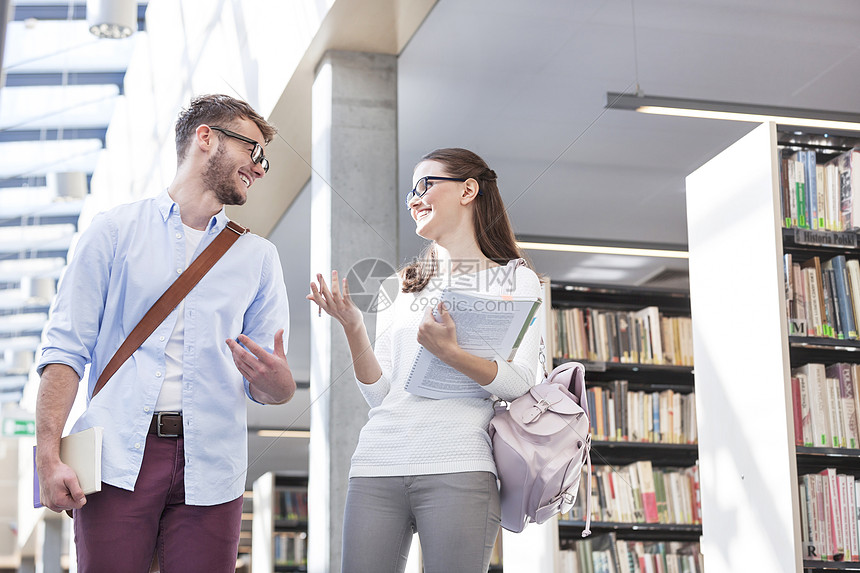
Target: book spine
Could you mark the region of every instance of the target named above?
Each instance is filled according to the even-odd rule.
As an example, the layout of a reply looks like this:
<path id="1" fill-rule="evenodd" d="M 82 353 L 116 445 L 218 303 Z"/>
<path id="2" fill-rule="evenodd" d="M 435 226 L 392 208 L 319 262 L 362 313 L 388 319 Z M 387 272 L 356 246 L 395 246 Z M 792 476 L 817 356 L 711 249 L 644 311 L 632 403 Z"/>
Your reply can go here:
<path id="1" fill-rule="evenodd" d="M 814 436 L 812 422 L 812 417 L 810 405 L 810 390 L 806 373 L 798 373 L 797 377 L 799 384 L 799 388 L 802 422 L 802 445 L 810 447 L 814 446 Z"/>
<path id="2" fill-rule="evenodd" d="M 789 183 L 789 164 L 790 158 L 783 156 L 780 160 L 780 180 L 781 198 L 783 221 L 784 228 L 791 228 L 796 226 L 796 202 L 793 194 L 791 191 Z"/>
<path id="3" fill-rule="evenodd" d="M 852 188 L 851 165 L 851 151 L 846 151 L 838 157 L 839 163 L 840 190 L 842 230 L 850 230 L 854 228 L 853 199 L 854 194 Z"/>
<path id="4" fill-rule="evenodd" d="M 828 230 L 827 209 L 827 193 L 825 179 L 825 170 L 823 165 L 817 164 L 817 158 L 816 153 L 812 150 L 812 168 L 814 187 L 818 200 L 818 228 L 824 230 Z"/>
<path id="5" fill-rule="evenodd" d="M 793 376 L 791 379 L 791 387 L 793 419 L 793 423 L 795 439 L 795 445 L 802 446 L 804 442 L 803 433 L 800 390 L 799 379 Z"/>
<path id="6" fill-rule="evenodd" d="M 807 330 L 810 336 L 826 336 L 824 321 L 823 310 L 821 303 L 822 298 L 818 289 L 818 282 L 815 276 L 815 270 L 810 268 L 804 268 L 802 271 L 804 279 L 803 285 L 805 292 L 809 294 L 806 298 L 807 316 L 812 318 L 808 322 Z"/>
<path id="7" fill-rule="evenodd" d="M 836 470 L 832 468 L 828 468 L 819 473 L 823 476 L 826 489 L 825 501 L 826 515 L 830 545 L 829 550 L 828 557 L 837 560 L 841 558 L 844 550 L 840 517 L 840 507 L 838 493 L 838 484 L 836 476 Z"/>
<path id="8" fill-rule="evenodd" d="M 838 322 L 838 315 L 835 311 L 834 301 L 834 297 L 831 278 L 832 272 L 824 269 L 820 269 L 822 284 L 821 284 L 824 302 L 826 322 L 828 326 L 827 332 L 827 336 L 834 337 L 839 336 L 840 330 Z"/>
<path id="9" fill-rule="evenodd" d="M 843 561 L 853 561 L 851 550 L 851 526 L 849 522 L 854 519 L 849 520 L 850 512 L 850 504 L 848 500 L 848 475 L 837 474 L 837 480 L 839 491 L 840 515 L 840 521 L 842 530 L 843 546 Z"/>
<path id="10" fill-rule="evenodd" d="M 637 463 L 643 507 L 644 517 L 646 523 L 659 523 L 659 516 L 657 508 L 656 492 L 652 467 L 650 460 L 644 460 Z"/>
<path id="11" fill-rule="evenodd" d="M 845 256 L 840 255 L 831 259 L 833 272 L 832 281 L 835 288 L 836 298 L 835 302 L 838 313 L 841 330 L 842 335 L 844 339 L 857 339 L 857 331 L 854 323 L 853 310 L 847 285 L 846 268 Z"/>
<path id="12" fill-rule="evenodd" d="M 843 433 L 845 440 L 845 447 L 853 449 L 860 448 L 860 431 L 858 431 L 857 414 L 855 407 L 855 391 L 852 376 L 852 369 L 850 364 L 842 363 L 837 366 L 839 366 L 839 386 L 842 409 Z"/>

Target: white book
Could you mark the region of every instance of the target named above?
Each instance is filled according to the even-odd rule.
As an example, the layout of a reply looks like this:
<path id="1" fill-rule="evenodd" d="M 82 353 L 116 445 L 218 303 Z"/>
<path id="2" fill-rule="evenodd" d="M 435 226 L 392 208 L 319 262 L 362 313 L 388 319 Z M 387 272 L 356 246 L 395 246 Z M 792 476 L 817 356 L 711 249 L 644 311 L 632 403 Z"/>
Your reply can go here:
<path id="1" fill-rule="evenodd" d="M 853 488 L 854 486 L 854 491 L 855 507 L 856 511 L 852 516 L 856 523 L 856 529 L 855 540 L 860 546 L 860 539 L 857 538 L 860 537 L 860 480 L 856 479 L 855 478 Z M 860 555 L 860 549 L 858 549 L 858 555 Z"/>
<path id="2" fill-rule="evenodd" d="M 828 428 L 829 418 L 827 396 L 827 385 L 824 365 L 812 363 L 800 367 L 798 371 L 806 374 L 809 393 L 811 424 L 813 432 L 813 442 L 815 447 L 829 447 L 831 434 Z"/>
<path id="3" fill-rule="evenodd" d="M 827 228 L 827 215 L 826 184 L 824 180 L 825 174 L 825 169 L 823 165 L 815 165 L 815 187 L 814 191 L 818 201 L 817 212 L 818 217 L 817 222 L 817 228 L 823 230 Z"/>
<path id="4" fill-rule="evenodd" d="M 842 529 L 843 547 L 843 560 L 848 561 L 852 561 L 851 546 L 851 533 L 852 529 L 849 522 L 854 520 L 849 520 L 849 516 L 853 517 L 850 511 L 850 504 L 848 500 L 848 486 L 847 479 L 849 476 L 841 474 L 837 474 L 837 479 L 840 510 L 840 524 Z M 853 476 L 852 478 L 852 487 L 853 485 Z M 852 488 L 852 497 L 853 495 L 853 486 Z"/>
<path id="5" fill-rule="evenodd" d="M 841 392 L 839 388 L 839 382 L 838 378 L 826 378 L 827 388 L 827 398 L 829 421 L 829 425 L 828 446 L 837 448 L 844 447 L 842 416 L 842 407 Z"/>
<path id="6" fill-rule="evenodd" d="M 828 230 L 835 231 L 842 231 L 840 191 L 839 170 L 835 162 L 832 160 L 825 165 L 825 175 L 827 202 L 828 208 L 827 212 L 828 220 Z"/>
<path id="7" fill-rule="evenodd" d="M 489 295 L 445 289 L 440 296 L 440 302 L 448 311 L 456 327 L 457 341 L 461 348 L 473 355 L 490 360 L 498 358 L 509 361 L 513 358 L 527 330 L 535 319 L 536 312 L 541 303 L 541 298 Z M 474 380 L 447 364 L 420 345 L 405 383 L 405 389 L 415 395 L 436 399 L 474 397 L 486 398 L 491 395 Z M 438 308 L 433 308 L 434 316 L 438 317 Z"/>
<path id="8" fill-rule="evenodd" d="M 821 296 L 819 292 L 818 285 L 817 275 L 814 268 L 803 268 L 802 272 L 804 280 L 803 287 L 806 294 L 806 313 L 808 318 L 807 327 L 807 332 L 809 336 L 825 336 L 823 325 L 824 309 L 821 308 Z"/>
<path id="9" fill-rule="evenodd" d="M 650 306 L 640 310 L 635 313 L 638 318 L 642 319 L 645 329 L 646 336 L 645 341 L 646 352 L 649 359 L 646 363 L 659 364 L 664 364 L 661 336 L 659 309 L 655 306 Z M 645 362 L 643 359 L 639 361 Z"/>
<path id="10" fill-rule="evenodd" d="M 605 438 L 610 441 L 615 441 L 617 438 L 617 429 L 615 415 L 615 396 L 610 395 L 607 400 L 607 406 L 609 422 L 608 427 L 608 436 Z"/>
<path id="11" fill-rule="evenodd" d="M 74 470 L 84 495 L 101 491 L 101 464 L 103 433 L 103 427 L 97 426 L 61 438 L 60 447 L 60 460 Z M 33 450 L 34 460 L 34 489 L 33 496 L 35 508 L 41 507 L 39 480 L 35 467 L 36 445 Z"/>
<path id="12" fill-rule="evenodd" d="M 689 428 L 688 443 L 697 443 L 698 439 L 697 430 L 697 416 L 696 395 L 695 393 L 691 393 L 688 398 L 690 406 L 689 410 L 691 415 L 689 417 L 690 421 Z"/>
<path id="13" fill-rule="evenodd" d="M 685 444 L 683 431 L 681 429 L 683 426 L 682 421 L 684 418 L 684 409 L 682 405 L 683 401 L 681 398 L 681 394 L 674 394 L 672 397 L 672 436 L 675 440 L 671 443 L 678 444 Z"/>
<path id="14" fill-rule="evenodd" d="M 860 325 L 860 300 L 860 262 L 856 259 L 846 259 L 846 273 L 848 280 L 848 289 L 851 300 L 851 307 L 854 313 L 855 325 Z"/>
<path id="15" fill-rule="evenodd" d="M 856 562 L 860 561 L 860 541 L 858 538 L 857 509 L 858 511 L 855 486 L 856 481 L 853 475 L 845 475 L 846 485 L 846 493 L 848 504 L 848 512 L 846 521 L 848 522 L 849 530 L 850 548 L 852 561 Z"/>

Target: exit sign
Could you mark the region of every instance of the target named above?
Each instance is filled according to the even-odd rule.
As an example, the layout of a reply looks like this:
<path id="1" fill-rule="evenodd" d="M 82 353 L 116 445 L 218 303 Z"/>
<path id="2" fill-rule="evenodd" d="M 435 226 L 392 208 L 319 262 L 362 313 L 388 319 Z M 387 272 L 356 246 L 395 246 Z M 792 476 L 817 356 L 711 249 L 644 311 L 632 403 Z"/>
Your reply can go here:
<path id="1" fill-rule="evenodd" d="M 4 418 L 2 422 L 2 432 L 3 436 L 11 437 L 18 436 L 35 436 L 35 421 L 30 419 L 24 419 Z"/>

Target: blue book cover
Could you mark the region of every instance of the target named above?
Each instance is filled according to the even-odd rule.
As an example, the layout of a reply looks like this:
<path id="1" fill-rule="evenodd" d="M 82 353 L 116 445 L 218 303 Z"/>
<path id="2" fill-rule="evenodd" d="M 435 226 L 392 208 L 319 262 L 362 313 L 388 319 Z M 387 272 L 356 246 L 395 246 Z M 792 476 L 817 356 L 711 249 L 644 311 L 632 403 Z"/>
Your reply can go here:
<path id="1" fill-rule="evenodd" d="M 810 228 L 815 229 L 825 229 L 824 213 L 820 213 L 818 207 L 819 206 L 817 185 L 816 162 L 816 154 L 814 150 L 806 150 L 804 164 L 805 180 L 810 216 Z"/>
<path id="2" fill-rule="evenodd" d="M 854 311 L 847 279 L 846 260 L 844 255 L 839 255 L 832 258 L 831 261 L 834 272 L 834 282 L 837 298 L 837 306 L 844 337 L 846 339 L 854 339 L 858 338 L 856 326 L 854 319 Z"/>
<path id="3" fill-rule="evenodd" d="M 652 395 L 652 413 L 654 442 L 660 442 L 661 429 L 660 420 L 660 396 L 658 392 L 654 392 Z"/>

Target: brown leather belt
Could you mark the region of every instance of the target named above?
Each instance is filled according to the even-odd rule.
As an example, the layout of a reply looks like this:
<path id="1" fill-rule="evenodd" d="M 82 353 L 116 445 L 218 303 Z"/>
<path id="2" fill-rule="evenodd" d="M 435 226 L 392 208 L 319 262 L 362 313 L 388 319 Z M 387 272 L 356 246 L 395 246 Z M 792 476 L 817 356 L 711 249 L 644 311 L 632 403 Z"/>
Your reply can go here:
<path id="1" fill-rule="evenodd" d="M 164 438 L 177 438 L 183 436 L 183 424 L 181 412 L 158 412 L 153 415 L 149 429 L 149 433 Z"/>

